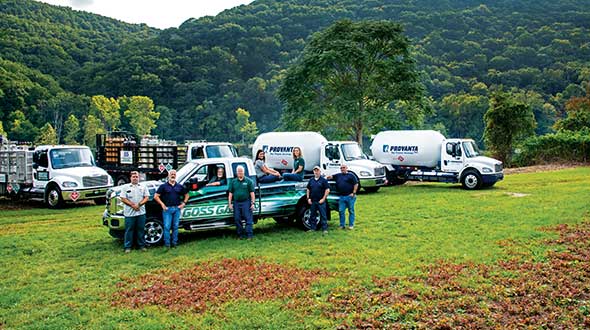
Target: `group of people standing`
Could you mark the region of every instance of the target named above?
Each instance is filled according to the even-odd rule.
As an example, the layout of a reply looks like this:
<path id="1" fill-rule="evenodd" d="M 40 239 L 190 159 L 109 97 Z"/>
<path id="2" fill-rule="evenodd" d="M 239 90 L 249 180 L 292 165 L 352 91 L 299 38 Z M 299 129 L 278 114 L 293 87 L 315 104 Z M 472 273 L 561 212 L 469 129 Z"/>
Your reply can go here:
<path id="1" fill-rule="evenodd" d="M 340 229 L 354 229 L 355 214 L 354 205 L 359 184 L 355 175 L 348 172 L 347 164 L 341 164 L 340 168 L 341 172 L 327 177 L 322 176 L 320 166 L 313 167 L 313 176 L 308 182 L 306 189 L 306 196 L 311 212 L 310 224 L 312 232 L 316 230 L 318 212 L 320 217 L 319 223 L 323 234 L 327 233 L 327 199 L 330 192 L 330 186 L 327 180 L 334 180 L 339 196 Z M 233 213 L 239 239 L 253 239 L 253 211 L 255 207 L 254 182 L 246 176 L 244 167 L 238 166 L 236 170 L 236 177 L 227 183 L 223 168 L 218 168 L 216 174 L 206 186 L 228 185 L 228 204 Z M 139 184 L 139 173 L 134 171 L 131 175 L 131 182 L 123 188 L 120 196 L 124 206 L 125 225 L 124 248 L 125 253 L 129 253 L 133 245 L 134 237 L 140 250 L 145 252 L 146 248 L 144 233 L 146 216 L 145 205 L 149 198 L 149 193 L 146 187 Z M 189 196 L 188 192 L 184 186 L 176 182 L 176 170 L 171 170 L 168 174 L 168 180 L 157 188 L 154 199 L 162 208 L 163 231 L 164 247 L 173 248 L 178 245 L 178 232 L 181 212 L 188 200 Z M 293 170 L 289 173 L 282 174 L 266 165 L 264 150 L 258 150 L 254 162 L 258 183 L 271 183 L 282 179 L 289 181 L 303 181 L 305 164 L 300 147 L 295 147 L 292 152 L 293 158 Z M 349 215 L 348 227 L 347 228 L 345 215 L 347 210 Z"/>

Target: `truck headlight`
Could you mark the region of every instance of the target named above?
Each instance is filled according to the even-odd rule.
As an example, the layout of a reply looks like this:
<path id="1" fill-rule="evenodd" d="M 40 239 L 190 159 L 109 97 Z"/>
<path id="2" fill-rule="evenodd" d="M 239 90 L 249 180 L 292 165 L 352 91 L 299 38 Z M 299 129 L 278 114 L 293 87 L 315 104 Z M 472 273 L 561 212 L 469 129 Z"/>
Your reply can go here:
<path id="1" fill-rule="evenodd" d="M 364 177 L 368 176 L 371 176 L 371 173 L 366 171 L 360 171 L 360 176 L 366 176 Z"/>
<path id="2" fill-rule="evenodd" d="M 64 181 L 62 184 L 63 187 L 70 188 L 76 187 L 79 185 L 75 182 L 71 181 Z"/>
<path id="3" fill-rule="evenodd" d="M 493 170 L 492 169 L 487 167 L 483 167 L 482 170 L 483 173 L 493 173 Z"/>

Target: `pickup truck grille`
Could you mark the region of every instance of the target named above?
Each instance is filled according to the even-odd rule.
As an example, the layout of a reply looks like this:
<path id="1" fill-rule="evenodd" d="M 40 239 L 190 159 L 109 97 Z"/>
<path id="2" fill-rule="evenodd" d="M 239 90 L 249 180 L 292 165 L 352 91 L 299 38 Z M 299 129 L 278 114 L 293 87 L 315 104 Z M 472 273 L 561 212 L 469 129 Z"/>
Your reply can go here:
<path id="1" fill-rule="evenodd" d="M 385 175 L 385 169 L 384 167 L 380 167 L 380 168 L 375 169 L 375 176 L 377 177 Z"/>
<path id="2" fill-rule="evenodd" d="M 495 170 L 496 174 L 498 172 L 502 172 L 503 168 L 503 165 L 501 164 L 496 164 L 495 166 Z"/>
<path id="3" fill-rule="evenodd" d="M 102 176 L 89 176 L 83 177 L 83 186 L 85 187 L 89 187 L 106 186 L 108 183 L 108 176 L 104 175 Z"/>

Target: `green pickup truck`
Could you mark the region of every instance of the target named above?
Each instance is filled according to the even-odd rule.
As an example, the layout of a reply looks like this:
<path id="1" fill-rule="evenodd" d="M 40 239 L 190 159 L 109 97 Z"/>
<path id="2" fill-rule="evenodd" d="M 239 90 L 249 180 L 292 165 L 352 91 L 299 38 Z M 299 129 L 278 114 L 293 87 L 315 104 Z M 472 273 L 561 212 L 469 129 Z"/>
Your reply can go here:
<path id="1" fill-rule="evenodd" d="M 240 165 L 244 167 L 246 175 L 256 182 L 255 169 L 251 160 L 247 158 L 210 158 L 190 161 L 177 170 L 177 182 L 184 185 L 189 192 L 189 201 L 181 213 L 180 228 L 189 231 L 195 231 L 231 227 L 235 226 L 232 211 L 228 208 L 227 191 L 227 185 L 221 186 L 206 186 L 206 184 L 216 173 L 218 167 L 224 168 L 228 181 L 235 177 L 236 168 Z M 269 184 L 256 184 L 255 197 L 254 223 L 263 218 L 273 218 L 278 222 L 287 222 L 298 223 L 305 229 L 311 228 L 309 206 L 306 201 L 306 182 L 294 182 L 283 181 Z M 150 200 L 146 205 L 146 223 L 145 228 L 146 242 L 152 246 L 163 242 L 163 227 L 161 207 L 152 199 L 158 187 L 163 181 L 148 181 L 140 183 L 148 187 L 150 194 Z M 123 213 L 123 204 L 119 197 L 122 187 L 113 187 L 106 194 L 107 201 L 105 210 L 103 214 L 103 225 L 108 227 L 110 235 L 119 239 L 123 238 L 125 223 Z M 332 191 L 328 198 L 328 219 L 332 210 L 338 211 L 338 196 Z"/>

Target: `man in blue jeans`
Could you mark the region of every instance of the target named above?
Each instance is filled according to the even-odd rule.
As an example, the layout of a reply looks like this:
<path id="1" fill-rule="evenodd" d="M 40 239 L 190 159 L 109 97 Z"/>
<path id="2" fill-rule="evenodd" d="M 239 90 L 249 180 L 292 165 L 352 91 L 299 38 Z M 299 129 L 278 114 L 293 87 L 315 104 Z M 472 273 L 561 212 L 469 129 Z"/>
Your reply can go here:
<path id="1" fill-rule="evenodd" d="M 340 168 L 341 172 L 332 176 L 328 176 L 327 179 L 334 179 L 336 182 L 336 188 L 340 196 L 339 201 L 339 207 L 340 229 L 346 229 L 345 215 L 346 209 L 348 209 L 349 217 L 349 226 L 348 228 L 352 230 L 354 227 L 355 216 L 354 205 L 356 201 L 356 194 L 359 186 L 358 181 L 355 175 L 348 172 L 348 168 L 346 164 L 341 164 Z"/>
<path id="2" fill-rule="evenodd" d="M 188 200 L 189 196 L 184 186 L 176 182 L 176 170 L 170 170 L 168 176 L 168 181 L 158 187 L 154 199 L 163 208 L 164 236 L 164 243 L 166 247 L 176 247 L 178 243 L 178 231 L 181 212 Z M 170 237 L 170 231 L 172 228 L 172 240 Z"/>
<path id="3" fill-rule="evenodd" d="M 130 174 L 130 183 L 123 186 L 120 196 L 121 200 L 124 204 L 125 228 L 124 245 L 125 253 L 130 253 L 134 240 L 134 236 L 138 247 L 142 251 L 146 251 L 145 242 L 144 231 L 146 216 L 146 212 L 145 205 L 149 198 L 149 192 L 146 187 L 141 185 L 139 182 L 139 173 L 133 170 Z"/>
<path id="4" fill-rule="evenodd" d="M 253 217 L 252 213 L 255 205 L 254 184 L 252 180 L 245 176 L 245 168 L 239 165 L 236 169 L 236 178 L 232 179 L 229 184 L 228 189 L 229 192 L 228 197 L 229 208 L 234 212 L 234 219 L 237 229 L 237 234 L 239 239 L 247 238 L 250 241 L 253 237 Z M 246 221 L 246 227 L 244 231 L 242 220 Z"/>
<path id="5" fill-rule="evenodd" d="M 327 228 L 326 201 L 330 192 L 329 185 L 326 179 L 321 176 L 321 170 L 319 166 L 315 166 L 313 169 L 314 177 L 308 181 L 306 192 L 307 196 L 307 201 L 310 206 L 310 225 L 311 231 L 315 231 L 317 222 L 317 213 L 320 212 L 320 221 L 323 233 L 324 234 L 328 233 Z"/>

